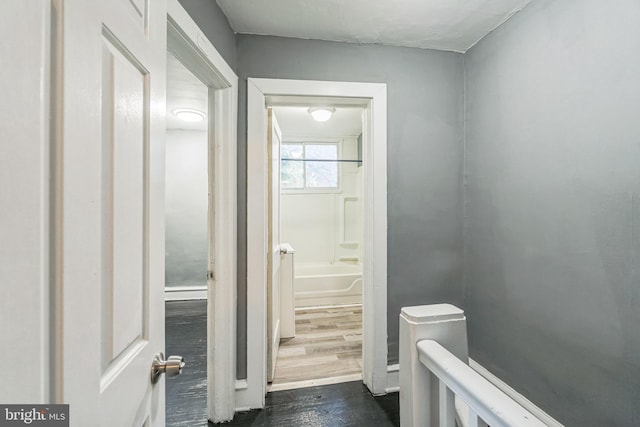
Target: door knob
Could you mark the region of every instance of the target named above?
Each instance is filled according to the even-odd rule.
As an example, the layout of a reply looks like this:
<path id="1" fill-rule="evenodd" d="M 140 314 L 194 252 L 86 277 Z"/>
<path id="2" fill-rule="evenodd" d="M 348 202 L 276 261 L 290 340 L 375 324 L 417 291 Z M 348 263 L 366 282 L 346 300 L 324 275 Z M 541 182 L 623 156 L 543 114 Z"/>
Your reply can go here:
<path id="1" fill-rule="evenodd" d="M 163 373 L 170 377 L 180 375 L 185 365 L 184 358 L 181 356 L 171 356 L 166 360 L 164 360 L 164 354 L 161 352 L 155 355 L 151 367 L 151 380 L 152 384 L 155 384 Z"/>

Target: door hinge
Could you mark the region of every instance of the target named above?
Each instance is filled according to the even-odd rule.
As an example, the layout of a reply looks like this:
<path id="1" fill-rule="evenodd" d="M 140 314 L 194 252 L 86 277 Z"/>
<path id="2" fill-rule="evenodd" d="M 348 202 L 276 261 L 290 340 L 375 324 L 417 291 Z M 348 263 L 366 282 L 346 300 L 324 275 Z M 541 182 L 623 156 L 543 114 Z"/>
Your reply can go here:
<path id="1" fill-rule="evenodd" d="M 207 274 L 207 280 L 215 280 L 215 273 L 212 271 L 208 271 Z"/>

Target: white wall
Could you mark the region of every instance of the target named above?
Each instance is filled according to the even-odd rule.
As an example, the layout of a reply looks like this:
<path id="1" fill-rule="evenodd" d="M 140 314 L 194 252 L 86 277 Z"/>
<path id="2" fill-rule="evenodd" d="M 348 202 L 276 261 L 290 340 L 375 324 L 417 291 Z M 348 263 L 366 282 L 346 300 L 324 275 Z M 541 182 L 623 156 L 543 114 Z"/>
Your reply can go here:
<path id="1" fill-rule="evenodd" d="M 292 245 L 296 252 L 295 258 L 296 262 L 330 263 L 336 261 L 341 257 L 361 257 L 363 224 L 361 208 L 358 210 L 357 221 L 349 221 L 347 225 L 347 234 L 355 235 L 359 245 L 345 245 L 340 243 L 344 240 L 339 235 L 341 221 L 341 209 L 342 197 L 349 196 L 359 196 L 359 207 L 362 200 L 362 168 L 356 163 L 342 163 L 340 167 L 340 191 L 331 193 L 281 193 L 281 240 Z M 342 159 L 357 159 L 357 137 L 342 138 Z"/>
<path id="2" fill-rule="evenodd" d="M 195 130 L 168 130 L 166 138 L 166 235 L 165 282 L 166 286 L 206 286 L 206 279 L 208 251 L 207 230 L 208 196 L 208 179 L 207 132 Z"/>

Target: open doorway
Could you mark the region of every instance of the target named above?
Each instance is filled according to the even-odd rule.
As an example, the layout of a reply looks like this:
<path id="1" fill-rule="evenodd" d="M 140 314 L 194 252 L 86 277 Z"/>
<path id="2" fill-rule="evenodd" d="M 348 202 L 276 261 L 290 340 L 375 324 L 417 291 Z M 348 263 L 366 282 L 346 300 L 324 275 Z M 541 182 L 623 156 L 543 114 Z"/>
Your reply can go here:
<path id="1" fill-rule="evenodd" d="M 387 311 L 386 288 L 387 281 L 386 136 L 386 85 L 382 83 L 362 83 L 249 78 L 247 88 L 247 171 L 247 241 L 246 346 L 240 353 L 246 352 L 246 378 L 236 394 L 238 408 L 264 408 L 269 366 L 267 344 L 271 339 L 265 326 L 269 326 L 267 292 L 272 271 L 267 268 L 280 252 L 279 245 L 270 244 L 268 228 L 272 221 L 269 204 L 269 191 L 274 164 L 268 150 L 271 145 L 267 144 L 268 112 L 264 107 L 326 105 L 363 108 L 362 162 L 367 166 L 363 172 L 363 199 L 364 230 L 363 245 L 362 380 L 373 394 L 386 394 L 392 369 L 387 366 Z"/>
<path id="2" fill-rule="evenodd" d="M 208 220 L 209 216 L 209 157 L 208 118 L 211 114 L 208 99 L 208 87 L 169 51 L 167 57 L 167 80 L 165 172 L 165 306 L 166 350 L 168 354 L 180 354 L 187 362 L 187 367 L 181 375 L 166 382 L 166 425 L 176 425 L 182 422 L 199 423 L 206 419 L 207 355 L 207 287 L 209 260 Z"/>
<path id="3" fill-rule="evenodd" d="M 362 211 L 363 187 L 362 130 L 363 110 L 360 106 L 342 107 L 327 106 L 325 111 L 331 116 L 317 119 L 310 113 L 320 111 L 310 106 L 279 106 L 271 108 L 272 126 L 278 125 L 282 140 L 280 146 L 280 189 L 273 197 L 279 198 L 280 245 L 283 259 L 280 272 L 281 314 L 280 340 L 276 355 L 273 374 L 269 379 L 271 391 L 358 380 L 362 380 L 362 314 L 363 216 Z M 294 329 L 287 331 L 285 323 L 288 317 L 293 319 Z"/>
<path id="4" fill-rule="evenodd" d="M 165 284 L 166 300 L 180 300 L 206 299 L 207 275 L 209 261 L 208 234 L 209 197 L 208 148 L 208 88 L 173 55 L 169 52 L 167 56 L 167 101 L 166 124 L 165 179 Z"/>
<path id="5" fill-rule="evenodd" d="M 167 380 L 167 425 L 195 425 L 232 420 L 235 408 L 235 351 L 236 327 L 235 316 L 237 252 L 237 183 L 236 164 L 237 100 L 238 80 L 236 75 L 177 1 L 169 0 L 168 5 L 167 28 L 167 92 L 166 109 L 153 104 L 154 112 L 164 114 L 166 118 L 165 174 L 150 178 L 166 181 L 165 262 L 166 349 L 168 353 L 184 356 L 187 364 L 181 376 Z"/>

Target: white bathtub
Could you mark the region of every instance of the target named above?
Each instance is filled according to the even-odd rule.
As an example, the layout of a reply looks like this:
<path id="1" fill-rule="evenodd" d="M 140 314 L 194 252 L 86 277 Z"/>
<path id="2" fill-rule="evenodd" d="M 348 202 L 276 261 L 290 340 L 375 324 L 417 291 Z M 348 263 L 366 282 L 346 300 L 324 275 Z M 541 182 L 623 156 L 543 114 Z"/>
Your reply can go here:
<path id="1" fill-rule="evenodd" d="M 336 263 L 332 264 L 306 263 L 296 263 L 294 270 L 294 283 L 295 307 L 326 306 L 362 303 L 362 265 L 354 263 Z"/>

